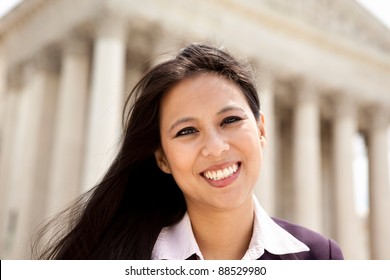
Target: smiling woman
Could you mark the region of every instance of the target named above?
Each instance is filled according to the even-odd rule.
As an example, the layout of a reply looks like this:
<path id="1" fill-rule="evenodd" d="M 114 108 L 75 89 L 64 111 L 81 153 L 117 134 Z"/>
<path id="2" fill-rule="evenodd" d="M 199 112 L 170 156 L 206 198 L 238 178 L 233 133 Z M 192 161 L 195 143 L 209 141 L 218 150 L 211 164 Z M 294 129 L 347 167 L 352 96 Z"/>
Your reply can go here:
<path id="1" fill-rule="evenodd" d="M 249 66 L 237 60 L 224 50 L 201 44 L 191 44 L 183 49 L 172 59 L 154 67 L 137 84 L 128 99 L 135 100 L 128 116 L 122 146 L 114 162 L 100 183 L 44 228 L 35 245 L 35 256 L 39 258 L 68 259 L 343 259 L 341 251 L 335 242 L 303 227 L 267 215 L 253 194 L 253 190 L 261 171 L 263 149 L 266 144 L 265 118 L 260 112 L 260 103 Z M 53 234 L 54 238 L 42 238 L 45 232 Z M 38 241 L 52 240 L 42 247 Z"/>

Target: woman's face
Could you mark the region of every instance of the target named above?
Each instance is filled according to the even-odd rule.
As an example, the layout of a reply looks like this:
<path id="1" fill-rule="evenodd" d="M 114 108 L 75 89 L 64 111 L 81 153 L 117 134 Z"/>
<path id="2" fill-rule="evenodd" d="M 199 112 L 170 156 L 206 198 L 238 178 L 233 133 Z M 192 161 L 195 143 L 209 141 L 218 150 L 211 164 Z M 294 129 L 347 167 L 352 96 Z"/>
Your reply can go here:
<path id="1" fill-rule="evenodd" d="M 236 84 L 215 74 L 208 73 L 190 77 L 182 81 L 167 92 L 162 101 L 160 111 L 160 129 L 162 149 L 156 151 L 156 158 L 159 166 L 165 173 L 171 173 L 184 195 L 188 209 L 218 209 L 222 210 L 235 208 L 251 202 L 253 190 L 259 175 L 262 164 L 262 150 L 265 143 L 265 134 L 263 118 L 256 120 L 242 91 Z"/>

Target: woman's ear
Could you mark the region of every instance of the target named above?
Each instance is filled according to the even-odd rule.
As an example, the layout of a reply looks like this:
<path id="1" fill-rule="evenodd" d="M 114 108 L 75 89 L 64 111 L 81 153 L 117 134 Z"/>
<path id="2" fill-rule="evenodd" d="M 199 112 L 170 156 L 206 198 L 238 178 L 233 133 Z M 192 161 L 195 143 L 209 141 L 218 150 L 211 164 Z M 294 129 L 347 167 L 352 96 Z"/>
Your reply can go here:
<path id="1" fill-rule="evenodd" d="M 155 156 L 156 162 L 159 168 L 164 172 L 168 174 L 171 174 L 171 171 L 168 163 L 164 153 L 162 149 L 163 148 L 160 148 L 156 150 L 154 154 Z"/>
<path id="2" fill-rule="evenodd" d="M 258 122 L 258 127 L 260 139 L 261 146 L 264 148 L 266 144 L 267 136 L 267 135 L 265 127 L 265 120 L 264 115 L 261 111 L 260 113 L 260 116 Z"/>

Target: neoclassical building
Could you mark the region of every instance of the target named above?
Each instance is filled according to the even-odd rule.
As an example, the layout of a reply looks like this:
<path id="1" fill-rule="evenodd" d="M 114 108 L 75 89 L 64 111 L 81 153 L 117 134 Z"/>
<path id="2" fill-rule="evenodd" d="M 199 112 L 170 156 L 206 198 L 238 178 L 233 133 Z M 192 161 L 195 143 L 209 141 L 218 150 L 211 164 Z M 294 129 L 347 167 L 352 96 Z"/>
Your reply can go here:
<path id="1" fill-rule="evenodd" d="M 28 259 L 30 235 L 39 224 L 83 192 L 91 188 L 101 177 L 115 154 L 122 130 L 121 114 L 126 95 L 142 73 L 154 64 L 170 56 L 187 42 L 200 41 L 224 46 L 235 55 L 248 59 L 255 71 L 268 134 L 264 168 L 255 193 L 269 213 L 312 228 L 336 240 L 341 246 L 347 259 L 390 259 L 390 193 L 387 131 L 390 121 L 390 32 L 353 0 L 294 0 L 290 1 L 276 0 L 142 0 L 30 0 L 23 2 L 0 20 L 0 258 L 5 259 Z M 369 184 L 369 215 L 361 218 L 356 211 L 353 169 L 353 142 L 357 133 L 363 137 L 367 150 Z"/>

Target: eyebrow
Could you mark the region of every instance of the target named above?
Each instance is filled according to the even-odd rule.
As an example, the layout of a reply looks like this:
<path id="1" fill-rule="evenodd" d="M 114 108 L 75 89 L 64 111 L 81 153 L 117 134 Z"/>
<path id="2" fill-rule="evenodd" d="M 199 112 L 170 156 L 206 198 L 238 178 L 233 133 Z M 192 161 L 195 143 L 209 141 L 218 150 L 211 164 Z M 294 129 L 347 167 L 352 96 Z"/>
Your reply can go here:
<path id="1" fill-rule="evenodd" d="M 192 117 L 184 117 L 177 120 L 170 126 L 169 131 L 170 132 L 177 126 L 184 123 L 191 122 L 196 120 L 196 118 Z M 245 110 L 242 108 L 238 106 L 226 106 L 219 111 L 218 110 L 217 115 L 220 115 L 227 112 L 235 110 L 239 110 L 245 113 Z"/>
<path id="2" fill-rule="evenodd" d="M 238 106 L 233 106 L 233 105 L 231 106 L 227 106 L 221 109 L 217 114 L 218 115 L 220 115 L 226 112 L 232 111 L 235 110 L 239 110 L 243 112 L 244 114 L 245 112 L 246 111 L 242 108 Z"/>

